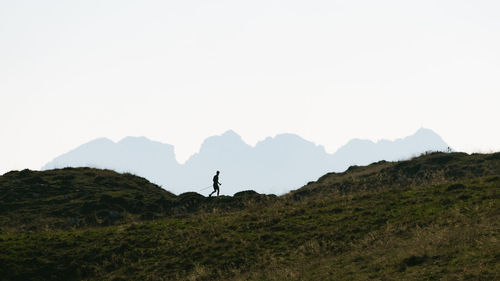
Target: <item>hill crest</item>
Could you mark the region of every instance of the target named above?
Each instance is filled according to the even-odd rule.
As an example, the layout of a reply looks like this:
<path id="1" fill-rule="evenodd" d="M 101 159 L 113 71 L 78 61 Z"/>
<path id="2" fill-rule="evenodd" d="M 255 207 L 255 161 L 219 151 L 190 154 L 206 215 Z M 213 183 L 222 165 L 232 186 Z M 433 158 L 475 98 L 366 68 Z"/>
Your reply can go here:
<path id="1" fill-rule="evenodd" d="M 105 280 L 329 280 L 333 277 L 342 280 L 496 280 L 499 248 L 498 189 L 500 182 L 500 154 L 431 153 L 406 161 L 391 162 L 383 161 L 366 166 L 352 166 L 343 173 L 329 173 L 301 188 L 279 197 L 261 195 L 251 191 L 238 192 L 232 197 L 207 198 L 192 192 L 175 196 L 141 178 L 131 175 L 87 168 L 71 168 L 38 172 L 26 170 L 10 172 L 0 177 L 0 274 L 4 280 L 69 280 Z"/>

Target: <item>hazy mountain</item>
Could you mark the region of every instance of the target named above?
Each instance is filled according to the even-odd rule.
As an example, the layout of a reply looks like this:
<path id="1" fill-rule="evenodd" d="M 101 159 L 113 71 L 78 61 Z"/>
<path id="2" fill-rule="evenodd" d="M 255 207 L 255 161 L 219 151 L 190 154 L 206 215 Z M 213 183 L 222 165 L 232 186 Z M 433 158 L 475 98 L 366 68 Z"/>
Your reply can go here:
<path id="1" fill-rule="evenodd" d="M 175 176 L 179 171 L 179 165 L 175 158 L 174 147 L 168 144 L 152 141 L 144 137 L 127 137 L 116 143 L 106 138 L 100 138 L 89 142 L 71 151 L 56 158 L 45 165 L 42 169 L 49 169 L 65 167 L 91 167 L 112 169 L 121 172 L 129 172 L 143 176 L 156 183 L 160 183 L 167 178 Z"/>
<path id="2" fill-rule="evenodd" d="M 429 129 L 421 128 L 413 135 L 400 139 L 394 141 L 382 140 L 376 143 L 369 140 L 353 139 L 336 151 L 333 155 L 339 166 L 338 169 L 342 170 L 351 165 L 366 165 L 381 160 L 395 161 L 412 156 L 416 156 L 421 153 L 427 151 L 446 151 L 448 146 L 439 135 Z"/>
<path id="3" fill-rule="evenodd" d="M 220 181 L 224 184 L 221 189 L 230 194 L 246 189 L 253 189 L 261 193 L 283 193 L 294 187 L 299 187 L 311 180 L 315 179 L 328 171 L 328 155 L 323 148 L 305 140 L 296 135 L 288 134 L 279 135 L 274 138 L 268 138 L 260 142 L 253 148 L 242 141 L 241 137 L 232 131 L 229 131 L 220 136 L 208 138 L 201 147 L 200 152 L 192 156 L 183 166 L 184 176 L 182 180 L 187 186 L 204 187 L 210 184 L 210 180 L 216 169 L 221 171 Z M 176 193 L 184 190 L 173 189 Z M 177 186 L 182 186 L 180 181 Z"/>
<path id="4" fill-rule="evenodd" d="M 449 146 L 432 130 L 422 128 L 413 135 L 393 141 L 383 140 L 376 142 L 367 140 L 353 139 L 332 154 L 327 153 L 323 146 L 317 145 L 293 134 L 280 134 L 273 138 L 269 137 L 259 142 L 253 147 L 245 143 L 239 135 L 232 131 L 228 131 L 221 135 L 207 138 L 201 146 L 200 151 L 189 158 L 184 165 L 175 161 L 174 146 L 149 140 L 143 137 L 128 137 L 116 143 L 104 138 L 94 140 L 56 158 L 47 164 L 42 169 L 86 166 L 111 169 L 121 172 L 130 172 L 144 177 L 177 194 L 188 191 L 207 193 L 211 192 L 211 180 L 216 170 L 220 170 L 221 192 L 225 194 L 233 194 L 241 190 L 252 189 L 260 193 L 284 193 L 316 179 L 327 172 L 340 172 L 352 165 L 363 165 L 382 160 L 398 160 L 414 156 L 426 151 L 445 151 Z"/>

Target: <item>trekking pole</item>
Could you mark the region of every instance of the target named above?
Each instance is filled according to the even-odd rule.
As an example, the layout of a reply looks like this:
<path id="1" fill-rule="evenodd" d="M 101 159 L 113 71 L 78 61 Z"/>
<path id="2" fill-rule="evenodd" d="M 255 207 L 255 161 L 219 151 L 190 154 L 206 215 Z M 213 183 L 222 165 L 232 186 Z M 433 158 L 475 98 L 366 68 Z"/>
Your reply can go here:
<path id="1" fill-rule="evenodd" d="M 209 185 L 211 186 L 208 186 L 198 191 L 203 191 L 211 187 L 213 185 Z"/>

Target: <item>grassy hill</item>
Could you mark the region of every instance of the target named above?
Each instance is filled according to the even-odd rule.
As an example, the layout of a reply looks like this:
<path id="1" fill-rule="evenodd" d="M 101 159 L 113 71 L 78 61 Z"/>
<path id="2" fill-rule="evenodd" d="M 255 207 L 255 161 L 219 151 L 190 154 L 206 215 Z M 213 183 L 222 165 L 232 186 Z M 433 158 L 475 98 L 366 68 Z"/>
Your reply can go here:
<path id="1" fill-rule="evenodd" d="M 363 167 L 351 167 L 344 173 L 328 174 L 302 188 L 279 197 L 243 192 L 232 197 L 206 198 L 192 192 L 177 197 L 142 179 L 132 175 L 92 169 L 66 169 L 41 172 L 25 171 L 8 173 L 0 178 L 0 275 L 3 280 L 369 280 L 500 280 L 499 214 L 500 153 L 480 155 L 434 153 L 406 161 L 377 163 Z"/>
<path id="2" fill-rule="evenodd" d="M 248 191 L 239 193 L 232 197 L 220 197 L 217 201 L 206 198 L 199 194 L 191 192 L 177 196 L 149 182 L 145 179 L 131 174 L 119 174 L 113 171 L 87 168 L 66 168 L 39 172 L 27 170 L 7 173 L 0 178 L 0 233 L 30 232 L 77 229 L 90 227 L 114 225 L 151 220 L 169 217 L 183 216 L 216 208 L 227 210 L 240 209 L 244 206 L 244 199 L 250 198 L 264 202 L 275 200 L 276 196 L 261 195 Z"/>

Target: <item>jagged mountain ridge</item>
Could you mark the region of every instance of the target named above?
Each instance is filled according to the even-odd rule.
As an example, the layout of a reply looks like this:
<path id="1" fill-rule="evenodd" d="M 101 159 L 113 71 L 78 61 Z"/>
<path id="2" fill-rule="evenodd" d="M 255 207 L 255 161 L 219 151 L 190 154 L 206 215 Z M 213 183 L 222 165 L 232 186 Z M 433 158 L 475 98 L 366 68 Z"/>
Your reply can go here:
<path id="1" fill-rule="evenodd" d="M 262 140 L 253 147 L 245 143 L 238 134 L 230 130 L 221 135 L 207 138 L 201 146 L 200 151 L 192 156 L 182 165 L 175 159 L 174 146 L 149 140 L 144 137 L 127 137 L 116 143 L 103 138 L 92 141 L 56 158 L 45 165 L 42 170 L 67 167 L 91 167 L 111 169 L 121 172 L 130 172 L 146 178 L 172 192 L 178 194 L 189 191 L 202 191 L 202 189 L 211 185 L 211 179 L 216 169 L 221 171 L 220 180 L 223 184 L 220 191 L 224 194 L 233 194 L 242 190 L 253 189 L 260 193 L 282 194 L 316 179 L 327 172 L 340 172 L 352 165 L 364 165 L 381 160 L 393 161 L 410 157 L 429 150 L 444 151 L 449 147 L 433 130 L 421 128 L 413 135 L 393 141 L 383 140 L 377 142 L 356 139 L 352 140 L 332 154 L 326 152 L 323 146 L 317 145 L 294 134 L 282 134 Z"/>

